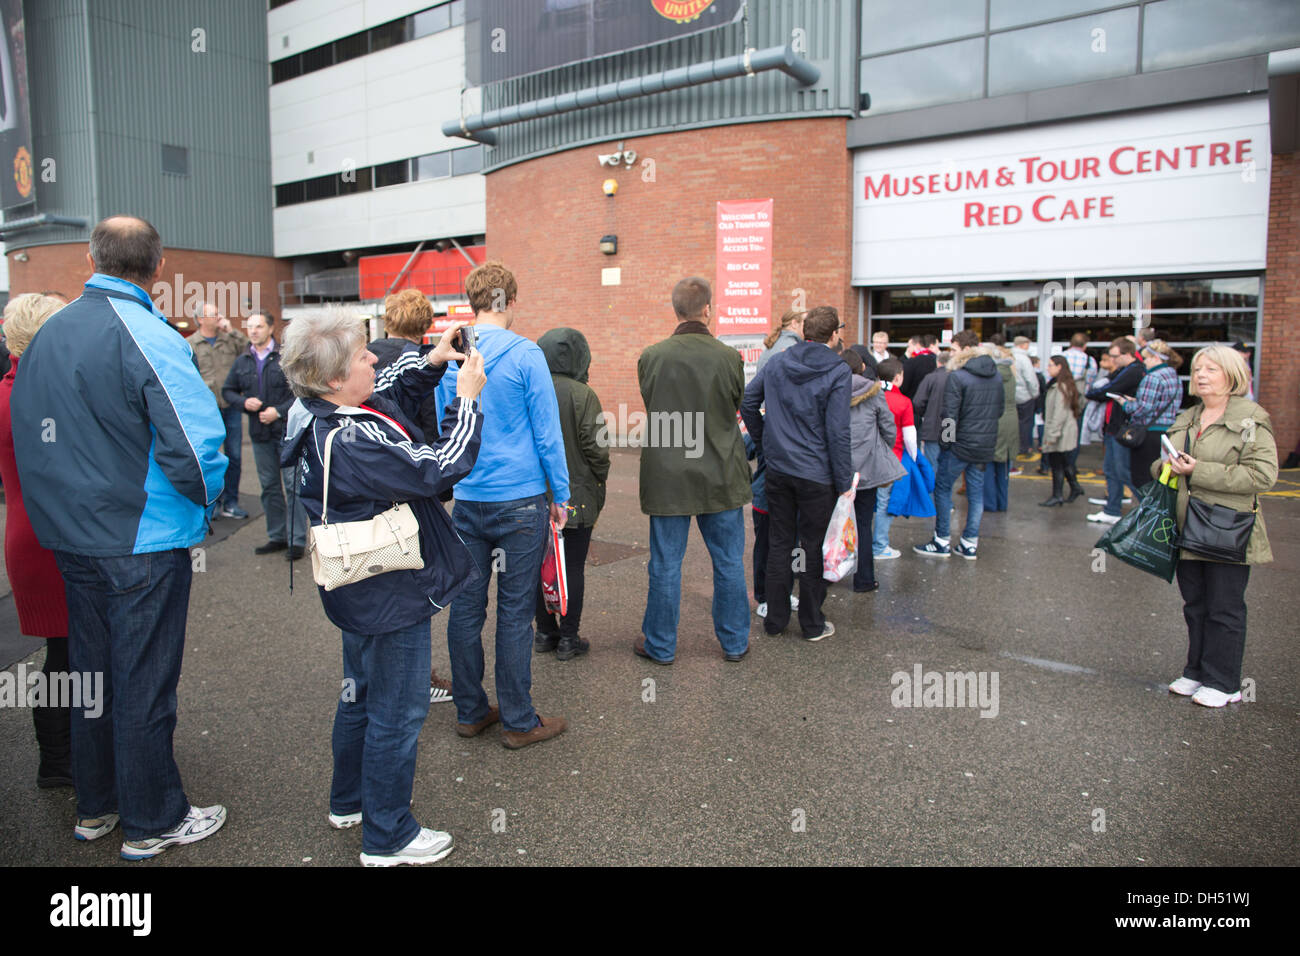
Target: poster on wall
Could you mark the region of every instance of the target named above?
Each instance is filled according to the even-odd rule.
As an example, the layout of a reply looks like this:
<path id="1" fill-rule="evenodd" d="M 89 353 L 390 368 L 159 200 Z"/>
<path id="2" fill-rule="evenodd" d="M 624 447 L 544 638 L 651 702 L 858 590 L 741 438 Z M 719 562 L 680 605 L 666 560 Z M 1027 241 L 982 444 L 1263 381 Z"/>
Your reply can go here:
<path id="1" fill-rule="evenodd" d="M 715 286 L 715 334 L 719 336 L 764 335 L 771 329 L 773 199 L 729 200 L 717 202 L 716 235 L 717 280 Z"/>
<path id="2" fill-rule="evenodd" d="M 3 35 L 0 39 L 0 199 L 5 210 L 32 203 L 35 199 L 35 171 L 31 145 L 22 0 L 0 0 L 0 19 Z"/>

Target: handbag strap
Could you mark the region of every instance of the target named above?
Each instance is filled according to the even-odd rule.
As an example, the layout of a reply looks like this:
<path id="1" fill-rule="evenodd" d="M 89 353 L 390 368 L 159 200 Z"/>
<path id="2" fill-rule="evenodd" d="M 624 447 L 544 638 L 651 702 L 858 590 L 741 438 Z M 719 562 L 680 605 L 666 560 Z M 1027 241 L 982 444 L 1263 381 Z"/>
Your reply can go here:
<path id="1" fill-rule="evenodd" d="M 328 501 L 332 443 L 336 433 L 342 430 L 346 426 L 337 426 L 329 432 L 326 439 L 323 463 L 324 468 L 322 502 L 322 526 L 328 526 Z"/>
<path id="2" fill-rule="evenodd" d="M 1190 447 L 1190 441 L 1191 425 L 1190 421 L 1188 427 L 1184 435 L 1184 452 L 1191 458 Z M 1252 512 L 1258 514 L 1258 493 L 1254 497 Z M 1189 481 L 1189 495 L 1190 493 L 1190 480 Z M 1201 431 L 1204 431 L 1202 426 Z M 1240 459 L 1240 454 L 1237 458 Z M 1190 479 L 1190 474 L 1188 477 Z"/>

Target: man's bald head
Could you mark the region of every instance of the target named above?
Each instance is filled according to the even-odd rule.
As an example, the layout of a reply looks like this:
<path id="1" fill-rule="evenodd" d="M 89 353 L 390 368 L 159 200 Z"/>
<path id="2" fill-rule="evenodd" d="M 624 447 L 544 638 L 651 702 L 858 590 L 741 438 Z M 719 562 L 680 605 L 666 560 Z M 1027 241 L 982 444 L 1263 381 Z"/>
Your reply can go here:
<path id="1" fill-rule="evenodd" d="M 152 281 L 162 261 L 162 243 L 159 235 L 151 224 L 140 218 L 128 216 L 113 216 L 100 221 L 93 230 L 90 240 L 90 257 L 97 272 L 129 281 L 146 288 Z"/>

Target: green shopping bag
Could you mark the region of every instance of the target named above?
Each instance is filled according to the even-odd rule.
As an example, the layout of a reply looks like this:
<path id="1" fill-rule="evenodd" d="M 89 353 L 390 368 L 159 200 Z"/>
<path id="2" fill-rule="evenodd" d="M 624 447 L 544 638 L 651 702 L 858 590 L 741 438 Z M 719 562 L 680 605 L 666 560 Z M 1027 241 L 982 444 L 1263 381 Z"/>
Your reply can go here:
<path id="1" fill-rule="evenodd" d="M 1165 463 L 1159 479 L 1139 490 L 1140 500 L 1137 506 L 1108 529 L 1096 545 L 1128 564 L 1169 581 L 1173 580 L 1178 561 L 1176 508 L 1177 494 L 1177 476 L 1172 474 L 1169 465 Z"/>

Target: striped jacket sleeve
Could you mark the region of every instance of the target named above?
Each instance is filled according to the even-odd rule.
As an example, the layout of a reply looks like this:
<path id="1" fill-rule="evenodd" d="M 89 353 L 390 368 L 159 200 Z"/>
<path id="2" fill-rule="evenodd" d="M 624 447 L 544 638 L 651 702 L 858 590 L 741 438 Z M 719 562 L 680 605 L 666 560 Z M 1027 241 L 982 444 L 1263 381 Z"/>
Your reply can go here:
<path id="1" fill-rule="evenodd" d="M 393 362 L 376 373 L 374 392 L 398 405 L 409 419 L 417 422 L 422 403 L 436 388 L 447 368 L 446 364 L 431 366 L 427 363 L 426 356 L 435 346 L 425 346 L 417 350 L 404 351 Z"/>

